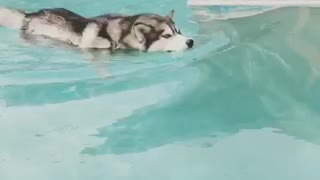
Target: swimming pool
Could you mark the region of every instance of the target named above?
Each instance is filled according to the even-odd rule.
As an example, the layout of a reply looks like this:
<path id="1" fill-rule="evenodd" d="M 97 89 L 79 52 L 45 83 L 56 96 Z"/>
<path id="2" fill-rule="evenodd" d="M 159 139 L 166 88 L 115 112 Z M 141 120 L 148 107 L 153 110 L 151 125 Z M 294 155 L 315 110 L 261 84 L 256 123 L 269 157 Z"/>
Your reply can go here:
<path id="1" fill-rule="evenodd" d="M 153 54 L 133 53 L 116 55 L 103 65 L 113 77 L 109 79 L 101 79 L 95 65 L 85 60 L 77 51 L 53 46 L 33 46 L 22 42 L 17 32 L 0 28 L 0 180 L 7 180 L 145 180 L 196 180 L 233 180 L 237 179 L 256 180 L 280 179 L 285 180 L 319 180 L 320 150 L 320 139 L 319 68 L 320 26 L 319 22 L 320 10 L 316 8 L 282 8 L 254 16 L 239 19 L 215 20 L 199 23 L 195 20 L 208 20 L 208 17 L 195 17 L 191 8 L 182 0 L 175 1 L 119 0 L 112 2 L 96 0 L 61 1 L 63 0 L 29 2 L 25 0 L 0 1 L 0 5 L 34 10 L 45 7 L 65 7 L 87 16 L 110 12 L 121 12 L 128 13 L 151 12 L 167 14 L 171 8 L 176 10 L 176 20 L 182 31 L 196 38 L 197 42 L 194 49 L 183 53 L 165 54 L 157 53 Z"/>

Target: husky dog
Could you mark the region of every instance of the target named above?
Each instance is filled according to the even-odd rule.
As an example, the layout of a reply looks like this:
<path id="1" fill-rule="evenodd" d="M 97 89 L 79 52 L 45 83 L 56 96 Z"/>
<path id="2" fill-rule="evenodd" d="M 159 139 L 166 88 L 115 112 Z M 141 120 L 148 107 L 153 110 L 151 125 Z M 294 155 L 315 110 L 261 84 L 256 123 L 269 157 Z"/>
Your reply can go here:
<path id="1" fill-rule="evenodd" d="M 108 49 L 111 51 L 118 49 L 131 49 L 143 51 L 182 51 L 193 47 L 194 41 L 190 38 L 183 36 L 173 20 L 174 13 L 173 9 L 167 16 L 163 16 L 155 14 L 139 14 L 130 16 L 126 15 L 108 14 L 95 17 L 85 18 L 69 10 L 62 8 L 43 9 L 36 12 L 27 13 L 23 11 L 5 8 L 0 8 L 0 25 L 20 30 L 23 35 L 28 35 L 46 37 L 73 45 L 85 49 Z"/>

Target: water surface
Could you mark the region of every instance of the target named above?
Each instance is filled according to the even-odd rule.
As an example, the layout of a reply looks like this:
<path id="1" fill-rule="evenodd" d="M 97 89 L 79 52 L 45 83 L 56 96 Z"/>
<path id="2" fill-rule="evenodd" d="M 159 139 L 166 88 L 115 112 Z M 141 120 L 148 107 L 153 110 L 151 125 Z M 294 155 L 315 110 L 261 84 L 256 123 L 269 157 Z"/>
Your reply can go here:
<path id="1" fill-rule="evenodd" d="M 243 179 L 252 180 L 302 180 L 318 180 L 320 176 L 319 170 L 320 160 L 320 133 L 319 77 L 320 39 L 318 35 L 320 10 L 316 8 L 282 8 L 259 15 L 239 19 L 217 20 L 202 24 L 196 23 L 191 10 L 184 1 L 162 1 L 154 2 L 139 0 L 132 1 L 126 0 L 111 2 L 81 0 L 76 2 L 52 1 L 31 2 L 20 0 L 0 1 L 2 5 L 32 10 L 44 7 L 66 7 L 84 15 L 91 16 L 107 12 L 118 12 L 135 13 L 148 11 L 165 14 L 172 8 L 176 9 L 176 20 L 182 31 L 196 38 L 197 44 L 193 50 L 175 54 L 120 53 L 102 65 L 114 76 L 108 79 L 101 78 L 95 65 L 85 59 L 78 51 L 54 46 L 37 46 L 26 44 L 20 39 L 17 32 L 1 28 L 0 35 L 0 180 L 102 180 L 106 179 L 127 180 L 161 180 L 165 179 L 180 180 L 208 180 L 212 179 L 227 180 Z"/>

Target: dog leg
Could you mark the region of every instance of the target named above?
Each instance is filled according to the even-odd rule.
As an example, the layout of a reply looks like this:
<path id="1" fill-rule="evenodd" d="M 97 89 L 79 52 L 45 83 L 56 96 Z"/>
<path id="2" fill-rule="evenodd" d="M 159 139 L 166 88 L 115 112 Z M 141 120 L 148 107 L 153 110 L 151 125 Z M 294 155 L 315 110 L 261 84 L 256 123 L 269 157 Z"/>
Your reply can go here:
<path id="1" fill-rule="evenodd" d="M 26 33 L 22 31 L 21 33 L 20 31 L 20 38 L 26 42 L 26 43 L 31 45 L 38 44 L 38 42 L 35 37 Z"/>
<path id="2" fill-rule="evenodd" d="M 93 46 L 94 41 L 97 39 L 100 28 L 100 27 L 101 26 L 96 23 L 92 22 L 87 25 L 82 34 L 82 38 L 79 47 L 83 49 L 88 48 L 92 48 Z"/>
<path id="3" fill-rule="evenodd" d="M 97 51 L 90 49 L 82 49 L 81 51 L 85 59 L 91 62 L 95 67 L 99 76 L 103 79 L 109 78 L 112 76 L 108 71 L 106 67 L 106 60 L 104 59 L 108 58 L 108 56 L 109 52 L 103 51 Z"/>

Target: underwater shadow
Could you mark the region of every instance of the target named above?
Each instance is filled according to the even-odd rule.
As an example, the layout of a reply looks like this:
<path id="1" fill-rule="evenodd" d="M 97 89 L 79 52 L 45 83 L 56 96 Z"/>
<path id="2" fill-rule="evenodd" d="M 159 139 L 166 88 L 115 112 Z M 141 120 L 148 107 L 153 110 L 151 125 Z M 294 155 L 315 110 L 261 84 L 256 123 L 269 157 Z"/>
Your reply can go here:
<path id="1" fill-rule="evenodd" d="M 274 10 L 265 14 L 236 20 L 218 21 L 222 23 L 229 23 L 228 28 L 233 27 L 241 42 L 233 48 L 217 54 L 213 54 L 193 65 L 201 72 L 202 79 L 193 90 L 176 99 L 164 104 L 153 105 L 135 112 L 132 116 L 122 119 L 109 126 L 100 128 L 96 137 L 106 139 L 104 143 L 95 147 L 87 147 L 80 153 L 92 155 L 115 154 L 122 154 L 142 152 L 169 144 L 205 137 L 217 137 L 221 134 L 232 135 L 243 129 L 258 129 L 268 127 L 279 129 L 278 133 L 282 133 L 314 143 L 320 143 L 319 138 L 315 136 L 320 126 L 319 117 L 320 107 L 315 103 L 320 98 L 313 95 L 320 89 L 319 79 L 315 80 L 313 85 L 308 86 L 308 80 L 312 75 L 311 71 L 312 63 L 306 57 L 290 46 L 290 39 L 293 28 L 298 22 L 301 13 L 299 8 L 286 8 Z M 310 30 L 310 24 L 314 24 L 320 16 L 319 9 L 309 9 L 310 17 L 307 24 L 306 29 Z M 171 72 L 173 77 L 180 72 Z M 307 39 L 304 34 L 302 39 Z"/>

